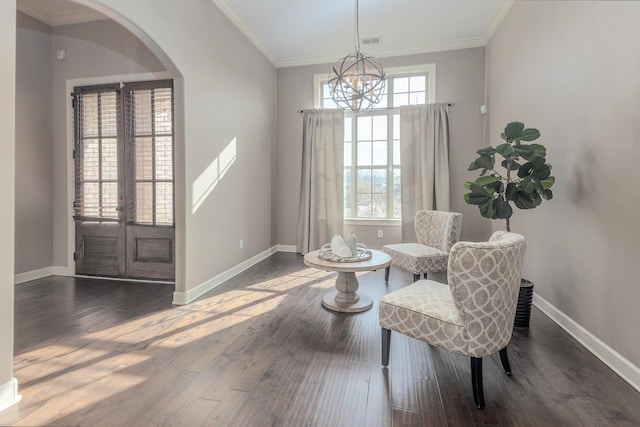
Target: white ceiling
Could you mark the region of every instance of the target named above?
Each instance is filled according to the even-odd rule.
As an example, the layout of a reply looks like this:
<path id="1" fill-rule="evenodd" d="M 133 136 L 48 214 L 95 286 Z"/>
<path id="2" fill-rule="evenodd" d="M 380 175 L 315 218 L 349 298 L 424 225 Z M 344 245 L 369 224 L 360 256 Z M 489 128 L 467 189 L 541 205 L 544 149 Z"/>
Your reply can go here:
<path id="1" fill-rule="evenodd" d="M 515 0 L 359 0 L 360 39 L 379 37 L 379 44 L 362 44 L 361 51 L 380 57 L 395 56 L 485 46 Z M 273 64 L 279 67 L 333 62 L 354 50 L 354 34 L 355 0 L 212 0 L 225 14 Z M 17 9 L 52 26 L 107 19 L 97 12 L 67 0 L 17 0 Z"/>

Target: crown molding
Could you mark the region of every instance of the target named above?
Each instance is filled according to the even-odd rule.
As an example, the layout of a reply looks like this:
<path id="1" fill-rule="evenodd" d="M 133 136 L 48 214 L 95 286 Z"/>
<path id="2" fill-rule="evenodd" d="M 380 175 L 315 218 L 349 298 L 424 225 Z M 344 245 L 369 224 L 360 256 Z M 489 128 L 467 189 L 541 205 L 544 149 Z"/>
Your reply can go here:
<path id="1" fill-rule="evenodd" d="M 274 56 L 253 32 L 249 28 L 244 22 L 229 5 L 225 0 L 211 0 L 220 10 L 236 27 L 273 65 L 277 67 L 277 62 Z"/>
<path id="2" fill-rule="evenodd" d="M 371 49 L 366 51 L 366 53 L 380 58 L 431 53 L 471 48 L 484 47 L 485 45 L 482 38 L 473 38 L 447 42 L 425 44 L 385 49 Z M 332 63 L 339 59 L 340 55 L 333 55 L 315 56 L 291 58 L 285 58 L 276 60 L 275 65 L 280 68 L 299 66 L 325 64 Z"/>
<path id="3" fill-rule="evenodd" d="M 93 10 L 88 10 L 55 14 L 56 15 L 50 16 L 37 9 L 24 4 L 21 2 L 17 2 L 16 6 L 17 10 L 30 16 L 52 27 L 81 23 L 86 22 L 90 22 L 109 19 L 107 17 Z"/>
<path id="4" fill-rule="evenodd" d="M 482 39 L 485 46 L 489 43 L 494 34 L 500 26 L 502 22 L 511 8 L 515 2 L 515 0 L 504 0 L 497 9 L 493 19 L 490 25 Z"/>

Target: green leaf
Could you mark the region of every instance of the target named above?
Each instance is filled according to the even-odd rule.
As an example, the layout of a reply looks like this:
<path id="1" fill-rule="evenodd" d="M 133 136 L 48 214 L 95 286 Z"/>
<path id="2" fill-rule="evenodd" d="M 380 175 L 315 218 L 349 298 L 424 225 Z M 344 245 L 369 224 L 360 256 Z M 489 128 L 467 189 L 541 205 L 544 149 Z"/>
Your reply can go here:
<path id="1" fill-rule="evenodd" d="M 509 166 L 509 161 L 507 160 L 503 160 L 501 164 L 505 169 L 509 169 L 513 171 L 516 170 L 518 170 L 522 165 L 516 161 L 514 159 L 511 163 L 510 169 Z"/>
<path id="2" fill-rule="evenodd" d="M 549 166 L 545 164 L 543 158 L 537 158 L 532 161 L 528 162 L 521 166 L 517 173 L 520 178 L 530 177 L 539 180 L 544 180 L 548 178 L 551 174 Z"/>
<path id="3" fill-rule="evenodd" d="M 468 181 L 464 183 L 464 187 L 468 190 L 472 189 L 471 188 L 471 186 L 472 182 Z"/>
<path id="4" fill-rule="evenodd" d="M 505 133 L 501 133 L 500 136 L 503 140 L 507 140 L 507 137 Z"/>
<path id="5" fill-rule="evenodd" d="M 525 177 L 520 183 L 521 188 L 524 192 L 529 193 L 533 192 L 535 189 L 535 184 L 533 180 L 529 177 Z"/>
<path id="6" fill-rule="evenodd" d="M 493 198 L 491 194 L 483 187 L 476 184 L 472 183 L 470 187 L 471 187 L 471 193 L 468 193 L 468 197 L 464 199 L 470 204 L 479 205 L 486 203 L 489 200 Z"/>
<path id="7" fill-rule="evenodd" d="M 513 155 L 513 147 L 508 143 L 503 143 L 505 144 L 501 144 L 496 147 L 496 151 L 504 157 L 507 158 Z"/>
<path id="8" fill-rule="evenodd" d="M 470 201 L 470 193 L 465 193 L 463 197 L 464 199 L 467 204 L 473 204 Z"/>
<path id="9" fill-rule="evenodd" d="M 524 124 L 520 122 L 512 122 L 508 124 L 507 125 L 504 132 L 507 138 L 507 141 L 513 141 L 518 139 L 524 129 Z"/>
<path id="10" fill-rule="evenodd" d="M 521 144 L 513 147 L 515 156 L 522 156 L 525 160 L 532 160 L 535 156 L 535 148 L 530 145 L 525 144 Z"/>
<path id="11" fill-rule="evenodd" d="M 540 132 L 536 129 L 532 128 L 528 128 L 523 130 L 517 140 L 528 141 L 532 141 L 538 139 L 540 136 Z"/>
<path id="12" fill-rule="evenodd" d="M 495 158 L 491 156 L 486 156 L 482 155 L 475 161 L 476 165 L 480 168 L 489 169 L 493 169 L 494 167 L 495 162 Z"/>
<path id="13" fill-rule="evenodd" d="M 514 202 L 517 207 L 521 209 L 532 209 L 536 207 L 541 204 L 542 200 L 541 196 L 536 192 L 528 193 L 522 192 L 524 191 L 519 191 L 516 198 Z"/>
<path id="14" fill-rule="evenodd" d="M 494 208 L 493 205 L 494 199 L 492 198 L 490 199 L 484 203 L 479 205 L 480 212 L 482 216 L 486 218 L 493 219 L 494 212 Z"/>
<path id="15" fill-rule="evenodd" d="M 545 189 L 542 193 L 542 197 L 547 200 L 551 200 L 553 198 L 553 194 L 552 190 L 548 189 Z"/>
<path id="16" fill-rule="evenodd" d="M 546 157 L 546 147 L 540 144 L 528 144 L 528 146 L 534 149 L 534 154 L 535 152 L 536 156 Z"/>
<path id="17" fill-rule="evenodd" d="M 541 184 L 542 184 L 544 190 L 548 190 L 549 189 L 554 185 L 555 181 L 555 177 L 551 176 L 548 177 L 548 178 L 541 180 Z"/>
<path id="18" fill-rule="evenodd" d="M 491 176 L 486 176 L 478 178 L 474 183 L 475 184 L 481 186 L 486 186 L 502 180 L 500 178 L 495 176 L 496 175 L 489 175 Z"/>
<path id="19" fill-rule="evenodd" d="M 494 211 L 496 219 L 506 219 L 511 217 L 513 213 L 512 206 L 511 208 L 510 204 L 501 196 L 495 200 L 494 205 Z"/>
<path id="20" fill-rule="evenodd" d="M 492 147 L 487 147 L 485 148 L 484 148 L 477 150 L 477 153 L 481 156 L 491 156 L 496 153 L 496 149 Z"/>

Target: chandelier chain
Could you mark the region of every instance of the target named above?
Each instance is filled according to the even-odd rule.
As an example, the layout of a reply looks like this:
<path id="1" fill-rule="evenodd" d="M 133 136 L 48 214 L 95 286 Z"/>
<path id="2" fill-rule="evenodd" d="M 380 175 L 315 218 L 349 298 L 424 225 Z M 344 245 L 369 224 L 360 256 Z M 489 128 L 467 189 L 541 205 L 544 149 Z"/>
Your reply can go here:
<path id="1" fill-rule="evenodd" d="M 355 0 L 355 22 L 354 29 L 355 27 L 354 35 L 355 39 L 354 42 L 356 50 L 358 53 L 360 50 L 360 46 L 359 25 L 359 0 Z"/>

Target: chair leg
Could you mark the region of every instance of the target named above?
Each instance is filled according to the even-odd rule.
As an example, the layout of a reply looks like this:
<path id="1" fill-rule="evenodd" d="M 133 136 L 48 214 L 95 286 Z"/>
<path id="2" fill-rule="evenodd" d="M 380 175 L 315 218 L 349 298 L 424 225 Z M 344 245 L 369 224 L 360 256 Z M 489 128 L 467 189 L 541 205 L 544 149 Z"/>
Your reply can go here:
<path id="1" fill-rule="evenodd" d="M 390 266 L 387 266 L 385 269 L 385 282 L 388 282 L 390 273 Z"/>
<path id="2" fill-rule="evenodd" d="M 420 278 L 420 274 L 413 274 L 413 282 L 415 282 L 419 280 Z"/>
<path id="3" fill-rule="evenodd" d="M 482 358 L 471 357 L 471 363 L 472 385 L 473 390 L 474 402 L 479 409 L 484 408 L 485 404 L 483 391 L 482 372 Z"/>
<path id="4" fill-rule="evenodd" d="M 507 347 L 505 347 L 499 351 L 500 359 L 503 367 L 507 375 L 511 375 L 511 370 L 508 358 Z"/>
<path id="5" fill-rule="evenodd" d="M 382 329 L 382 365 L 386 367 L 386 365 L 387 367 L 389 362 L 390 346 L 390 342 L 391 330 L 383 328 Z"/>

